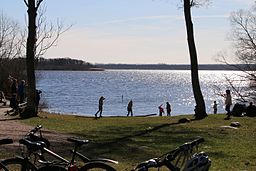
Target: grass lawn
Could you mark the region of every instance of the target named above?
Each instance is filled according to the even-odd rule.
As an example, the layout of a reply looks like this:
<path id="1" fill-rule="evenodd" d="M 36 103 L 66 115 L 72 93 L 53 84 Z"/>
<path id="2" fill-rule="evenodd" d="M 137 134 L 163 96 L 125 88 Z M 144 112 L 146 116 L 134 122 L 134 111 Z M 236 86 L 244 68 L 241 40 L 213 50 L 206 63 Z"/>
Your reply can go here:
<path id="1" fill-rule="evenodd" d="M 234 117 L 230 120 L 224 120 L 225 115 L 220 114 L 214 115 L 210 115 L 205 119 L 184 124 L 177 124 L 178 120 L 183 117 L 193 118 L 190 116 L 162 117 L 105 117 L 97 119 L 86 117 L 41 113 L 39 117 L 22 120 L 25 124 L 34 125 L 41 124 L 44 128 L 70 134 L 75 137 L 81 137 L 92 141 L 89 146 L 84 146 L 80 151 L 88 156 L 106 157 L 120 161 L 116 168 L 119 170 L 130 170 L 140 162 L 151 158 L 160 156 L 165 153 L 186 142 L 192 140 L 198 136 L 205 138 L 205 142 L 200 146 L 200 150 L 205 151 L 209 156 L 212 161 L 212 165 L 210 170 L 233 171 L 239 171 L 243 170 L 252 171 L 256 171 L 256 118 L 240 117 Z M 223 128 L 220 126 L 228 125 L 235 121 L 239 121 L 242 126 L 238 129 Z M 55 150 L 62 149 L 68 149 L 68 144 L 61 143 Z M 71 156 L 68 152 L 64 156 Z"/>

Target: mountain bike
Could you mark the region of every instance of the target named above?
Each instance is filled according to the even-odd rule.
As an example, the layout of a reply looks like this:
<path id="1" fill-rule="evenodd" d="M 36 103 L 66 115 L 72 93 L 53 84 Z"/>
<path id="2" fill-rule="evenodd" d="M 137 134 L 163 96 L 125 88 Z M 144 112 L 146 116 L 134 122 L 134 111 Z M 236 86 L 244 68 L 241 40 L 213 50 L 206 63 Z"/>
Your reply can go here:
<path id="1" fill-rule="evenodd" d="M 14 142 L 12 141 L 14 140 L 10 139 L 6 138 L 8 139 L 1 139 L 0 141 L 0 145 L 8 144 L 12 144 Z M 3 164 L 1 160 L 0 162 L 0 170 L 9 171 L 7 167 L 4 165 L 4 162 Z"/>
<path id="2" fill-rule="evenodd" d="M 46 138 L 43 138 L 41 132 L 39 136 L 34 134 L 41 130 L 42 126 L 37 126 L 28 133 L 23 139 L 19 140 L 19 143 L 24 145 L 27 148 L 26 153 L 22 153 L 22 156 L 18 156 L 14 158 L 7 159 L 2 162 L 9 170 L 14 171 L 12 170 L 33 171 L 67 171 L 65 170 L 72 171 L 84 171 L 91 170 L 97 168 L 101 170 L 110 171 L 115 171 L 115 169 L 107 164 L 107 162 L 117 164 L 118 162 L 108 159 L 90 159 L 81 154 L 77 152 L 77 149 L 83 145 L 88 143 L 88 140 L 82 140 L 74 138 L 68 138 L 67 140 L 75 144 L 72 153 L 72 158 L 70 161 L 55 153 L 46 147 L 51 145 Z M 75 158 L 77 156 L 82 159 L 84 163 L 80 169 L 77 165 L 76 167 Z M 47 154 L 57 159 L 57 161 L 50 161 L 45 159 L 44 154 Z M 33 162 L 31 159 L 32 155 L 35 157 Z"/>
<path id="3" fill-rule="evenodd" d="M 110 170 L 114 170 L 111 168 L 109 168 L 104 163 L 118 164 L 118 162 L 114 160 L 103 158 L 89 158 L 82 154 L 78 152 L 78 148 L 85 144 L 89 143 L 89 140 L 83 140 L 76 138 L 69 138 L 66 140 L 74 144 L 74 148 L 75 149 L 71 150 L 72 156 L 71 163 L 75 163 L 74 162 L 76 156 L 80 158 L 80 160 L 82 160 L 85 165 L 86 162 L 86 166 L 83 167 L 88 169 L 92 167 L 100 167 L 104 169 L 104 168 L 108 168 L 109 171 Z M 35 154 L 39 157 L 41 163 L 45 162 L 47 163 L 50 162 L 46 159 L 45 158 L 43 154 L 46 153 L 51 155 L 56 158 L 56 157 L 56 153 L 53 153 L 50 149 L 49 151 L 50 143 L 47 139 L 42 136 L 42 132 L 41 131 L 42 127 L 41 125 L 37 125 L 35 128 L 30 131 L 29 132 L 25 137 L 28 140 L 35 142 L 43 142 L 46 144 L 46 148 L 41 149 L 40 152 Z M 58 159 L 67 164 L 68 162 L 69 161 L 65 160 L 59 156 L 57 159 Z M 36 133 L 40 132 L 39 133 L 39 134 Z"/>
<path id="4" fill-rule="evenodd" d="M 153 158 L 143 162 L 137 165 L 133 170 L 134 171 L 147 171 L 151 168 L 157 168 L 159 171 L 161 167 L 162 169 L 166 170 L 166 168 L 171 171 L 199 171 L 197 170 L 204 171 L 208 171 L 211 165 L 211 161 L 208 157 L 206 153 L 202 152 L 198 152 L 194 153 L 198 149 L 198 145 L 205 141 L 204 140 L 203 138 L 198 138 L 190 142 L 188 142 L 169 152 L 157 158 Z"/>
<path id="5" fill-rule="evenodd" d="M 102 160 L 102 162 L 101 162 L 97 160 L 92 160 L 86 163 L 80 168 L 76 165 L 75 161 L 76 151 L 78 147 L 88 143 L 89 142 L 85 140 L 81 140 L 70 138 L 68 140 L 76 144 L 75 145 L 73 152 L 72 158 L 70 161 L 57 154 L 50 150 L 45 147 L 46 145 L 42 142 L 33 142 L 27 139 L 21 139 L 19 142 L 27 147 L 28 151 L 29 154 L 26 156 L 9 159 L 3 161 L 3 164 L 7 167 L 13 168 L 13 166 L 15 166 L 15 170 L 34 171 L 85 171 L 98 169 L 106 171 L 115 171 L 115 169 L 103 162 L 109 161 L 107 162 L 113 162 L 110 160 Z M 41 160 L 37 161 L 42 165 L 36 165 L 32 162 L 29 159 L 30 154 L 35 154 L 35 152 L 39 152 L 40 151 L 46 153 L 58 159 L 57 161 L 48 161 L 43 158 L 45 160 Z"/>

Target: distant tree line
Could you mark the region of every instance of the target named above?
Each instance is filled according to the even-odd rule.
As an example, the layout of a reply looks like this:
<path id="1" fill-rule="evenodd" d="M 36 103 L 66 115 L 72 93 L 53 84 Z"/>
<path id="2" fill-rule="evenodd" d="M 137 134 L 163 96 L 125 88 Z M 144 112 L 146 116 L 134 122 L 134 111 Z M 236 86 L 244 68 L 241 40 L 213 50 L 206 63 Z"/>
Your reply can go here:
<path id="1" fill-rule="evenodd" d="M 73 71 L 79 70 L 83 71 L 90 70 L 103 70 L 99 68 L 98 68 L 94 65 L 90 63 L 86 62 L 82 60 L 73 59 L 69 58 L 57 58 L 51 59 L 39 58 L 36 63 L 37 63 L 37 65 L 36 69 L 39 70 L 75 70 Z"/>
<path id="2" fill-rule="evenodd" d="M 191 66 L 188 64 L 97 64 L 97 67 L 108 69 L 129 69 L 148 70 L 190 70 Z M 235 70 L 239 71 L 242 69 L 246 71 L 250 71 L 253 69 L 251 68 L 256 68 L 256 64 L 252 64 L 248 66 L 249 65 L 241 64 L 235 64 L 231 65 L 223 64 L 200 64 L 198 67 L 199 70 Z"/>

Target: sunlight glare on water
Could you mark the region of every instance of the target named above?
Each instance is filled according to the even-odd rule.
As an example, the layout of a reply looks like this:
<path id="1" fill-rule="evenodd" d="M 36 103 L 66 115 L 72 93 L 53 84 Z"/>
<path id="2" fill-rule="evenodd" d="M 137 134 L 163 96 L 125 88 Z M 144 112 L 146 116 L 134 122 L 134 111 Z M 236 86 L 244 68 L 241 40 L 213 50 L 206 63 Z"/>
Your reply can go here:
<path id="1" fill-rule="evenodd" d="M 141 115 L 157 113 L 158 115 L 158 106 L 163 104 L 164 108 L 167 101 L 171 102 L 172 108 L 172 115 L 189 114 L 194 113 L 194 109 L 195 103 L 191 84 L 190 71 L 162 70 L 108 70 L 104 71 L 95 72 L 85 71 L 41 71 L 37 73 L 39 75 L 38 88 L 42 90 L 42 101 L 46 102 L 48 107 L 46 111 L 52 112 L 94 116 L 94 115 L 98 108 L 98 100 L 100 96 L 104 96 L 106 98 L 104 105 L 103 116 L 126 116 L 127 113 L 126 108 L 129 100 L 133 100 L 134 104 L 133 108 L 134 112 L 134 115 Z M 233 75 L 234 71 L 199 71 L 201 89 L 204 97 L 208 113 L 212 113 L 212 104 L 215 99 L 219 105 L 219 112 L 224 112 L 223 107 L 223 97 L 216 95 L 215 86 L 218 86 L 223 94 L 229 86 L 226 82 L 223 75 L 225 74 L 229 76 Z"/>

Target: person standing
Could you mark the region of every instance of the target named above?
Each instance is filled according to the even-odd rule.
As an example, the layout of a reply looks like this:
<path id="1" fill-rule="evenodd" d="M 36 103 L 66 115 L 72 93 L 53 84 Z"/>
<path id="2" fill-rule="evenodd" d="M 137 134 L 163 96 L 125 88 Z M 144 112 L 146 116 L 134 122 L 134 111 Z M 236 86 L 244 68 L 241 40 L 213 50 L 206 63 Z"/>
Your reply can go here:
<path id="1" fill-rule="evenodd" d="M 17 94 L 17 87 L 18 89 L 17 84 L 17 79 L 13 78 L 12 79 L 11 92 L 11 94 Z"/>
<path id="2" fill-rule="evenodd" d="M 133 115 L 132 107 L 133 105 L 133 101 L 131 99 L 128 104 L 127 109 L 128 112 L 127 117 L 128 117 L 130 113 L 132 117 Z"/>
<path id="3" fill-rule="evenodd" d="M 37 90 L 36 88 L 36 100 L 35 98 L 36 106 L 36 113 L 38 113 L 38 109 L 40 100 L 41 99 L 40 94 L 43 92 L 41 90 Z"/>
<path id="4" fill-rule="evenodd" d="M 24 103 L 25 97 L 25 81 L 23 80 L 21 80 L 19 85 L 18 86 L 18 95 L 19 103 Z"/>
<path id="5" fill-rule="evenodd" d="M 99 103 L 98 108 L 99 108 L 97 112 L 95 114 L 95 118 L 97 118 L 97 114 L 100 113 L 100 116 L 98 117 L 102 117 L 103 105 L 103 103 L 105 99 L 102 95 L 99 100 Z"/>
<path id="6" fill-rule="evenodd" d="M 169 102 L 166 102 L 166 108 L 167 116 L 171 116 L 171 106 Z"/>
<path id="7" fill-rule="evenodd" d="M 164 104 L 162 104 L 158 107 L 159 111 L 159 116 L 163 116 L 162 115 L 164 112 L 164 108 L 161 106 Z"/>
<path id="8" fill-rule="evenodd" d="M 227 112 L 227 118 L 225 119 L 230 119 L 231 113 L 230 108 L 232 104 L 232 98 L 230 92 L 230 90 L 226 90 L 225 103 L 225 109 Z"/>
<path id="9" fill-rule="evenodd" d="M 217 103 L 218 102 L 214 101 L 213 106 L 213 110 L 214 114 L 217 114 Z"/>

